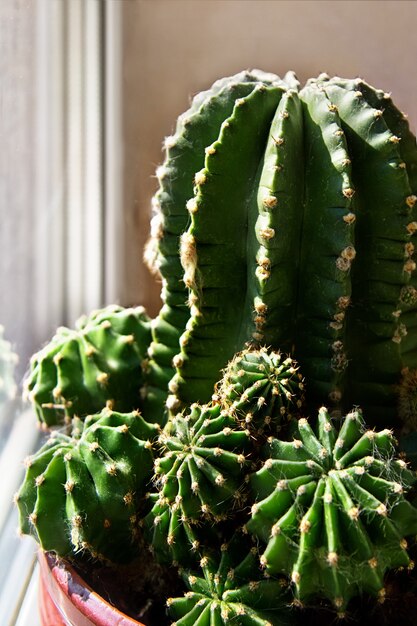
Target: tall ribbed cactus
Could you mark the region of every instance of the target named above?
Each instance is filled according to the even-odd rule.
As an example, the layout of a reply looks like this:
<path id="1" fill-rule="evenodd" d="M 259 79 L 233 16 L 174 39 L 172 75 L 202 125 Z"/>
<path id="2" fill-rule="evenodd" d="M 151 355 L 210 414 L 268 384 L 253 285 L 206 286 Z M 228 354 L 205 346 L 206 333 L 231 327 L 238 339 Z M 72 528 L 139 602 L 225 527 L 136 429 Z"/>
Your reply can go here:
<path id="1" fill-rule="evenodd" d="M 167 140 L 167 159 L 158 172 L 161 183 L 155 202 L 153 257 L 163 276 L 165 305 L 154 324 L 149 386 L 160 389 L 162 402 L 175 359 L 176 373 L 169 383 L 169 406 L 208 400 L 222 367 L 246 342 L 271 346 L 295 354 L 309 383 L 310 399 L 342 409 L 356 403 L 366 408 L 368 419 L 389 422 L 396 411 L 395 387 L 405 366 L 413 370 L 417 364 L 417 341 L 414 318 L 417 307 L 417 277 L 413 243 L 417 228 L 417 147 L 404 116 L 396 109 L 389 96 L 358 80 L 330 79 L 324 74 L 301 89 L 292 74 L 282 80 L 256 73 L 239 75 L 221 82 L 195 100 L 189 112 L 180 118 L 175 135 Z"/>

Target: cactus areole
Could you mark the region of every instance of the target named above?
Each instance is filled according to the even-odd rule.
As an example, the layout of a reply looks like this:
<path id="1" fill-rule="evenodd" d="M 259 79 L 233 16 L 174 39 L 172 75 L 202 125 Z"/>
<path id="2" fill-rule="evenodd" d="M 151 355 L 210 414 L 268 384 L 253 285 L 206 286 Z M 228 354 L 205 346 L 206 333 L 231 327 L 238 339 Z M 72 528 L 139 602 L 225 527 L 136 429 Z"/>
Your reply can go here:
<path id="1" fill-rule="evenodd" d="M 221 80 L 195 98 L 190 109 L 179 118 L 174 135 L 165 139 L 166 161 L 156 171 L 161 185 L 155 196 L 151 238 L 147 253 L 148 263 L 162 275 L 164 305 L 153 326 L 148 379 L 150 397 L 161 396 L 169 381 L 168 407 L 208 400 L 221 369 L 247 343 L 274 347 L 295 356 L 301 366 L 315 410 L 323 403 L 342 412 L 360 404 L 370 422 L 385 425 L 396 420 L 396 388 L 404 368 L 415 369 L 417 361 L 417 276 L 414 252 L 417 229 L 417 147 L 404 115 L 394 105 L 389 94 L 376 90 L 361 80 L 348 80 L 321 75 L 301 88 L 292 72 L 281 78 L 255 70 Z"/>

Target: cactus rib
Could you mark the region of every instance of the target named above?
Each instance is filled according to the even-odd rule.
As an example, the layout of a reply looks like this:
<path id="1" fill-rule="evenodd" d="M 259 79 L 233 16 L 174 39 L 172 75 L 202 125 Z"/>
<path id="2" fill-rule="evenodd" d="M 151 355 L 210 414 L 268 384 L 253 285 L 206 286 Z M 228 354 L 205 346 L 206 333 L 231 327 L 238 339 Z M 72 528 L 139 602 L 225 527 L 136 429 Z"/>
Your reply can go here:
<path id="1" fill-rule="evenodd" d="M 276 107 L 282 94 L 282 88 L 261 86 L 254 89 L 247 97 L 236 100 L 232 115 L 224 121 L 218 140 L 207 148 L 205 161 L 206 179 L 196 185 L 195 204 L 197 208 L 191 215 L 191 225 L 182 237 L 181 258 L 185 272 L 184 281 L 190 290 L 192 303 L 191 316 L 180 340 L 181 352 L 176 358 L 177 374 L 170 385 L 170 389 L 188 404 L 195 396 L 207 402 L 212 392 L 212 388 L 224 363 L 232 357 L 248 332 L 247 326 L 253 326 L 252 320 L 245 315 L 247 291 L 247 242 L 240 229 L 246 233 L 246 223 L 257 206 L 256 190 L 259 179 L 265 137 Z M 260 233 L 265 242 L 274 233 L 270 227 L 265 226 Z M 255 256 L 259 245 L 253 235 L 251 255 Z"/>
<path id="2" fill-rule="evenodd" d="M 211 89 L 196 96 L 189 110 L 179 118 L 175 134 L 165 140 L 166 160 L 157 171 L 160 187 L 153 200 L 154 213 L 151 236 L 145 257 L 150 265 L 161 274 L 163 283 L 162 292 L 163 307 L 151 326 L 153 339 L 150 349 L 150 359 L 146 379 L 146 405 L 150 410 L 163 412 L 167 396 L 166 387 L 174 372 L 172 360 L 178 352 L 178 341 L 184 330 L 189 317 L 187 285 L 183 281 L 183 271 L 178 254 L 181 233 L 185 232 L 191 216 L 196 209 L 194 190 L 205 183 L 210 174 L 205 167 L 206 149 L 217 140 L 222 124 L 232 113 L 236 100 L 244 99 L 258 87 L 281 83 L 277 76 L 255 70 L 251 72 L 242 72 L 234 76 L 215 82 Z"/>

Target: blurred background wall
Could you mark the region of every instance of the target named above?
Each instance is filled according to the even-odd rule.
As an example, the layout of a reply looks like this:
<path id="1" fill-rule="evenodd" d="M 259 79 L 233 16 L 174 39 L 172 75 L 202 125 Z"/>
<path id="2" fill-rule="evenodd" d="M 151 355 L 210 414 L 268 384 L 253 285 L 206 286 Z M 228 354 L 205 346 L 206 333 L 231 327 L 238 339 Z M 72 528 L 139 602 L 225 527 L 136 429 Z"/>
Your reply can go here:
<path id="1" fill-rule="evenodd" d="M 126 292 L 127 298 L 138 299 L 141 286 L 146 285 L 146 297 L 149 307 L 155 311 L 158 305 L 157 288 L 140 261 L 142 247 L 147 235 L 150 210 L 150 199 L 156 188 L 153 172 L 163 157 L 161 150 L 163 137 L 172 133 L 176 117 L 188 107 L 192 95 L 208 87 L 217 78 L 255 67 L 282 75 L 289 69 L 294 69 L 301 82 L 322 72 L 349 78 L 360 76 L 376 87 L 392 92 L 396 104 L 407 113 L 414 133 L 417 125 L 417 2 L 396 0 L 345 1 L 337 0 L 125 0 L 122 4 L 122 83 L 123 96 L 124 180 L 125 206 L 131 226 Z"/>

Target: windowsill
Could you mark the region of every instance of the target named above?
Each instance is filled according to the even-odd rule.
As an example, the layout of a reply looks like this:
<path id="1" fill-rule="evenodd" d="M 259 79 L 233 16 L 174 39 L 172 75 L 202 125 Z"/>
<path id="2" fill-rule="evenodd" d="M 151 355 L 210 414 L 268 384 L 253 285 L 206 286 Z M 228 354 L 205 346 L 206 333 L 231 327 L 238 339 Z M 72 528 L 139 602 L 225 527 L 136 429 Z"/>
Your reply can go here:
<path id="1" fill-rule="evenodd" d="M 38 445 L 40 434 L 36 427 L 35 416 L 27 410 L 14 417 L 10 416 L 11 423 L 5 427 L 8 431 L 6 440 L 0 452 L 0 474 L 1 478 L 0 501 L 0 625 L 5 626 L 40 626 L 37 604 L 38 578 L 38 567 L 36 561 L 37 546 L 30 537 L 18 537 L 18 518 L 17 511 L 12 503 L 12 498 L 22 481 L 24 473 L 23 459 L 34 451 Z"/>

